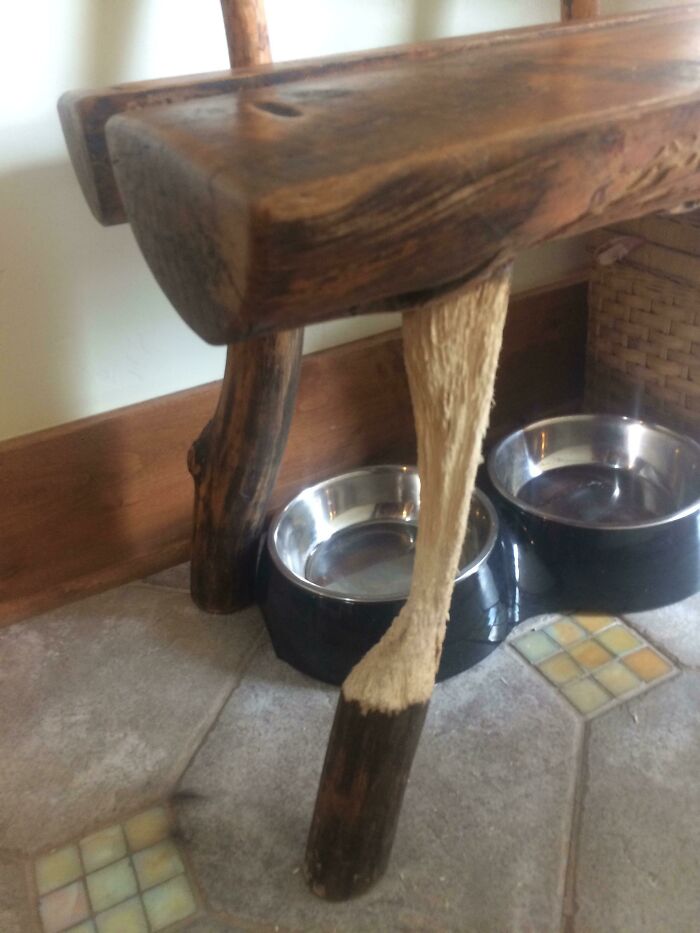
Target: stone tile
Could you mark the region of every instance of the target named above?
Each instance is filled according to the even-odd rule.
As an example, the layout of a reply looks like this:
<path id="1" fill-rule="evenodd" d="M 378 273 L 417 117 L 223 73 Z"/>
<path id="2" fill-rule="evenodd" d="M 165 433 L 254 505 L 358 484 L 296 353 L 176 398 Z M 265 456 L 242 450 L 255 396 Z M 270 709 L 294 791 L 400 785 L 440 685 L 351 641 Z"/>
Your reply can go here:
<path id="1" fill-rule="evenodd" d="M 184 593 L 141 586 L 127 586 L 0 631 L 0 733 L 12 754 L 4 758 L 0 795 L 0 848 L 37 851 L 89 831 L 95 825 L 166 795 L 240 674 L 262 629 L 255 609 L 222 619 L 199 612 Z"/>
<path id="2" fill-rule="evenodd" d="M 545 681 L 503 647 L 473 669 L 437 688 L 409 785 L 390 869 L 385 879 L 366 896 L 347 904 L 326 904 L 308 893 L 301 872 L 305 842 L 337 695 L 335 691 L 309 681 L 275 659 L 269 649 L 261 652 L 183 779 L 182 787 L 199 795 L 177 806 L 196 876 L 213 911 L 231 916 L 243 927 L 352 933 L 407 931 L 464 931 L 467 917 L 470 930 L 558 932 L 576 752 L 581 737 L 578 717 Z"/>
<path id="3" fill-rule="evenodd" d="M 667 607 L 643 613 L 632 614 L 627 617 L 632 625 L 662 649 L 667 651 L 685 665 L 700 668 L 700 601 L 700 593 L 688 599 Z"/>
<path id="4" fill-rule="evenodd" d="M 581 832 L 578 846 L 575 930 L 584 933 L 698 933 L 700 911 L 700 784 L 696 778 L 700 770 L 700 675 L 683 674 L 594 720 L 590 727 L 586 790 L 583 802 Z"/>
<path id="5" fill-rule="evenodd" d="M 144 581 L 145 582 L 152 585 L 184 591 L 189 593 L 190 589 L 190 564 L 189 561 L 148 576 Z"/>
<path id="6" fill-rule="evenodd" d="M 30 916 L 30 904 L 23 866 L 20 862 L 0 857 L 0 930 L 4 933 L 26 933 L 37 930 L 37 925 Z"/>

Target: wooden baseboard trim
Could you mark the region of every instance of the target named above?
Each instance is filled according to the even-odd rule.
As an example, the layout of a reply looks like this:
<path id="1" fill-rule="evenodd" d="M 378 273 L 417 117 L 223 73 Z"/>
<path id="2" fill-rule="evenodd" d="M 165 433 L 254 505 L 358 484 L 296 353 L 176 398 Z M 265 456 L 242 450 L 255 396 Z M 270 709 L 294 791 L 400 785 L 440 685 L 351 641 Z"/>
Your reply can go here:
<path id="1" fill-rule="evenodd" d="M 0 487 L 3 491 L 3 519 L 0 534 L 0 624 L 6 624 L 171 566 L 188 558 L 193 492 L 185 461 L 188 448 L 214 410 L 220 383 L 214 383 L 0 443 Z M 309 355 L 304 359 L 297 407 L 272 504 L 274 510 L 309 482 L 372 462 L 413 462 L 415 438 L 398 330 Z M 576 408 L 582 398 L 586 324 L 586 288 L 582 282 L 569 282 L 517 296 L 512 300 L 497 386 L 491 434 L 498 434 L 544 413 Z"/>

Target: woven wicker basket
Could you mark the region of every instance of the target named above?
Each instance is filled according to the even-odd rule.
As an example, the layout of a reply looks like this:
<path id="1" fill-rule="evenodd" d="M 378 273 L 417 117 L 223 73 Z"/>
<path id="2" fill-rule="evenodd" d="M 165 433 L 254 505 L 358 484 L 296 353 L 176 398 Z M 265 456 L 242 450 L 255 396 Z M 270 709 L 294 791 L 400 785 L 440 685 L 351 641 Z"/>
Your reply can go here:
<path id="1" fill-rule="evenodd" d="M 586 409 L 631 415 L 660 423 L 700 439 L 700 215 L 652 216 L 596 232 L 596 263 L 591 278 L 589 298 L 589 327 L 586 384 Z"/>

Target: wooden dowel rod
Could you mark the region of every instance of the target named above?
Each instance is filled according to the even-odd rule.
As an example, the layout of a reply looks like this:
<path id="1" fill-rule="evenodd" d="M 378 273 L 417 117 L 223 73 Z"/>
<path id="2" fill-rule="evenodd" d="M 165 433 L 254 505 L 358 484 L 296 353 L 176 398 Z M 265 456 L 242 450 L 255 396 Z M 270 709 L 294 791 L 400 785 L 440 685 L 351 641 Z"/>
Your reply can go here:
<path id="1" fill-rule="evenodd" d="M 271 56 L 265 11 L 263 0 L 221 0 L 221 4 L 225 27 L 231 68 L 271 63 Z"/>
<path id="2" fill-rule="evenodd" d="M 562 20 L 594 18 L 600 16 L 600 0 L 561 0 L 561 16 Z"/>
<path id="3" fill-rule="evenodd" d="M 343 900 L 366 891 L 383 873 L 388 862 L 404 792 L 434 685 L 483 439 L 488 422 L 510 286 L 510 267 L 503 267 L 486 280 L 403 316 L 404 351 L 418 438 L 418 466 L 421 479 L 421 509 L 410 595 L 403 609 L 381 641 L 356 666 L 343 684 L 329 743 L 307 847 L 306 873 L 313 892 L 330 900 Z"/>
<path id="4" fill-rule="evenodd" d="M 303 329 L 268 335 L 228 347 L 224 381 L 215 415 L 190 450 L 189 465 L 195 484 L 194 527 L 191 560 L 191 595 L 199 607 L 209 612 L 228 613 L 252 601 L 257 547 L 284 450 L 296 398 L 301 363 Z M 221 0 L 231 66 L 241 67 L 269 63 L 271 58 L 263 0 Z"/>

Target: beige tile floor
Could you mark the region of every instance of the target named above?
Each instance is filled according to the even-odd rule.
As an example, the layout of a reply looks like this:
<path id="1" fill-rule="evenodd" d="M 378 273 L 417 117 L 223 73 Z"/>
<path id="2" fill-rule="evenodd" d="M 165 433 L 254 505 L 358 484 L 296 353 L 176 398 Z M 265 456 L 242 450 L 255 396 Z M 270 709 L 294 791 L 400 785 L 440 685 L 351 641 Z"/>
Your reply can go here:
<path id="1" fill-rule="evenodd" d="M 547 618 L 526 623 L 483 663 L 437 688 L 412 774 L 389 874 L 370 894 L 346 905 L 326 905 L 307 893 L 300 871 L 306 832 L 336 698 L 335 691 L 299 675 L 274 657 L 255 609 L 226 618 L 207 617 L 191 605 L 186 590 L 186 572 L 178 568 L 144 583 L 127 586 L 0 631 L 0 933 L 122 933 L 185 930 L 195 933 L 286 931 L 525 933 L 698 933 L 700 924 L 700 595 L 676 606 L 598 625 L 589 620 Z M 45 905 L 51 896 L 59 907 L 51 916 Z"/>

